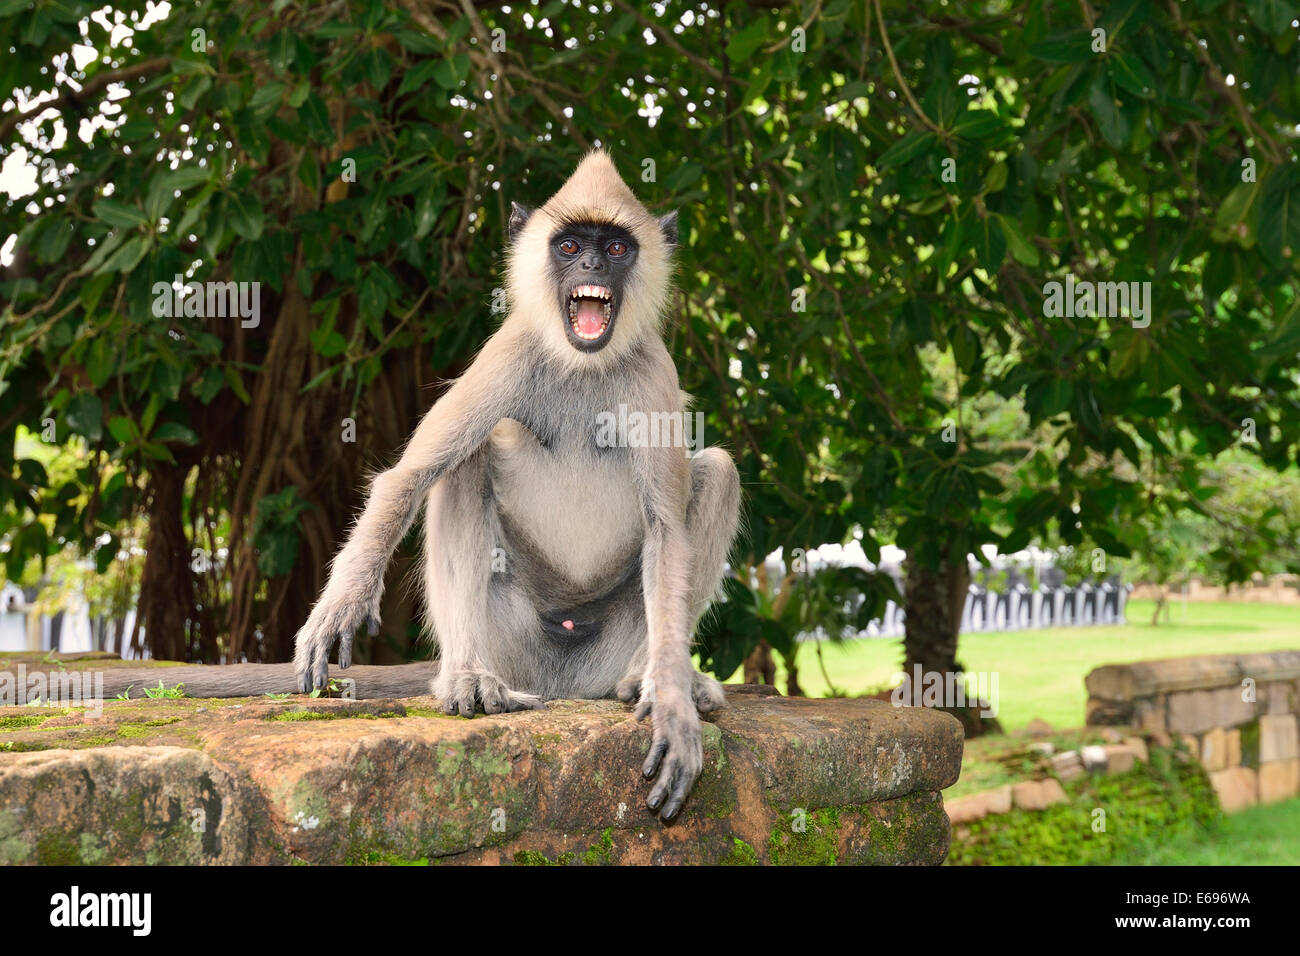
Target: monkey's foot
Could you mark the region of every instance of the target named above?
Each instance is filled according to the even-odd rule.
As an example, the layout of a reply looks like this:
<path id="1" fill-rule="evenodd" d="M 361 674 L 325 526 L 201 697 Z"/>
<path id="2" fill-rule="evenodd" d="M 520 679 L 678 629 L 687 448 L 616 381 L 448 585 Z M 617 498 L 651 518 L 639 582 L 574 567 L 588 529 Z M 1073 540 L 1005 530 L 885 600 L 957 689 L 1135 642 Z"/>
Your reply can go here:
<path id="1" fill-rule="evenodd" d="M 691 696 L 695 703 L 698 713 L 702 715 L 721 709 L 725 706 L 725 694 L 719 682 L 711 676 L 695 670 L 692 679 Z M 641 676 L 629 676 L 620 681 L 616 689 L 616 695 L 621 702 L 637 704 L 635 715 L 638 720 L 642 719 L 650 713 L 653 702 L 651 695 L 641 696 Z"/>
<path id="2" fill-rule="evenodd" d="M 486 672 L 460 670 L 438 675 L 431 684 L 431 693 L 439 699 L 442 711 L 447 714 L 471 718 L 478 708 L 487 714 L 493 714 L 543 708 L 545 702 L 539 697 L 510 690 L 497 676 Z"/>

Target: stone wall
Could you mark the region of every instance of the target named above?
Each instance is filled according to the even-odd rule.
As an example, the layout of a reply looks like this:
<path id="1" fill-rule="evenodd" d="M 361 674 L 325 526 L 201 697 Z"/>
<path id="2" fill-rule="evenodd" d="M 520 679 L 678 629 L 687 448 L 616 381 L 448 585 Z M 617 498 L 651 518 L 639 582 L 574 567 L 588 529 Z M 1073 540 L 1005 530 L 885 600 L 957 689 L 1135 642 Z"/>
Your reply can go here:
<path id="1" fill-rule="evenodd" d="M 1196 602 L 1236 602 L 1300 605 L 1300 576 L 1292 574 L 1279 574 L 1267 576 L 1261 574 L 1246 583 L 1229 586 L 1214 585 L 1195 578 L 1188 583 L 1185 589 L 1176 591 L 1167 596 L 1175 602 L 1185 600 Z M 1155 600 L 1161 596 L 1163 589 L 1147 584 L 1140 584 L 1132 591 L 1131 598 Z"/>
<path id="2" fill-rule="evenodd" d="M 1088 693 L 1087 722 L 1092 725 L 1129 725 L 1167 742 L 1179 737 L 1201 760 L 1225 811 L 1231 812 L 1260 802 L 1269 803 L 1300 795 L 1300 650 L 1240 655 L 1212 655 L 1109 665 L 1091 671 L 1085 680 Z"/>
<path id="3" fill-rule="evenodd" d="M 770 689 L 728 688 L 728 706 L 704 724 L 704 770 L 678 821 L 665 826 L 643 807 L 648 785 L 640 773 L 651 730 L 614 701 L 554 701 L 541 711 L 467 719 L 443 716 L 429 696 L 359 700 L 264 697 L 105 701 L 100 715 L 76 708 L 0 707 L 0 863 L 397 863 L 634 864 L 941 863 L 947 853 L 950 827 L 939 792 L 958 778 L 963 746 L 960 724 L 948 714 L 866 700 L 806 700 L 770 696 Z"/>

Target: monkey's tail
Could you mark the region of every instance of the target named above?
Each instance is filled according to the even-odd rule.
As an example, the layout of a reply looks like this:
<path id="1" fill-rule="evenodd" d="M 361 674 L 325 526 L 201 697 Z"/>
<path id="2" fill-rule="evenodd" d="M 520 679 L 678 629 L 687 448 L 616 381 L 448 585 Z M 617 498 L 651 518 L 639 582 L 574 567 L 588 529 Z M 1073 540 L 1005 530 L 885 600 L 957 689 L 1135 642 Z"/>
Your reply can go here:
<path id="1" fill-rule="evenodd" d="M 104 699 L 112 699 L 129 690 L 131 699 L 145 697 L 144 688 L 157 688 L 160 681 L 166 690 L 182 685 L 184 696 L 194 698 L 245 697 L 295 692 L 295 676 L 293 663 L 271 664 L 242 663 L 226 665 L 185 665 L 169 667 L 106 667 L 102 669 Z M 346 669 L 331 665 L 330 677 L 345 686 L 352 681 L 352 696 L 359 699 L 411 697 L 428 694 L 431 679 L 437 674 L 437 661 L 394 665 L 355 665 Z"/>

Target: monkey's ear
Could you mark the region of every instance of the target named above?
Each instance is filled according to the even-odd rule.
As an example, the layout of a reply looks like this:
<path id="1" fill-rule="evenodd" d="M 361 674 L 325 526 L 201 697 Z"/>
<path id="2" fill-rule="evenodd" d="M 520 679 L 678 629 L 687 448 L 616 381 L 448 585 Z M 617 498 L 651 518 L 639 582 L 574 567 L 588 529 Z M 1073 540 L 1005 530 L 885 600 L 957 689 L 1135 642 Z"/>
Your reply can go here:
<path id="1" fill-rule="evenodd" d="M 534 210 L 521 204 L 512 201 L 508 224 L 508 238 L 512 243 L 516 240 L 531 216 Z"/>
<path id="2" fill-rule="evenodd" d="M 671 248 L 675 248 L 678 243 L 678 212 L 675 210 L 659 218 L 658 222 L 665 240 Z"/>

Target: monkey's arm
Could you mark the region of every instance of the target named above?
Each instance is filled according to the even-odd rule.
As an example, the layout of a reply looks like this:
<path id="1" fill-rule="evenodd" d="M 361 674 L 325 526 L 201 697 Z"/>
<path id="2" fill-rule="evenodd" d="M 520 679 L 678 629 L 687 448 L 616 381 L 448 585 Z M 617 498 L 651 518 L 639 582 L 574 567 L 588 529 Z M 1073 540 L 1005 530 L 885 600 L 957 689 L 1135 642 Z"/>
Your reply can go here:
<path id="1" fill-rule="evenodd" d="M 295 667 L 298 689 L 303 692 L 326 685 L 329 655 L 335 641 L 340 641 L 339 666 L 350 667 L 353 635 L 364 621 L 374 634 L 378 627 L 385 571 L 392 553 L 414 520 L 429 488 L 480 448 L 500 419 L 517 415 L 523 388 L 528 379 L 526 350 L 497 333 L 468 370 L 423 418 L 397 464 L 374 478 L 366 507 L 333 563 L 329 580 L 310 616 L 296 637 Z"/>
<path id="2" fill-rule="evenodd" d="M 643 767 L 645 777 L 657 776 L 646 803 L 668 820 L 678 813 L 702 768 L 702 734 L 691 686 L 695 673 L 690 654 L 690 622 L 689 593 L 694 561 L 686 531 L 685 519 L 689 490 L 689 467 L 682 447 L 632 449 L 633 461 L 642 498 L 645 533 L 642 559 L 648 633 L 647 660 L 636 717 L 652 716 L 653 742 Z"/>

